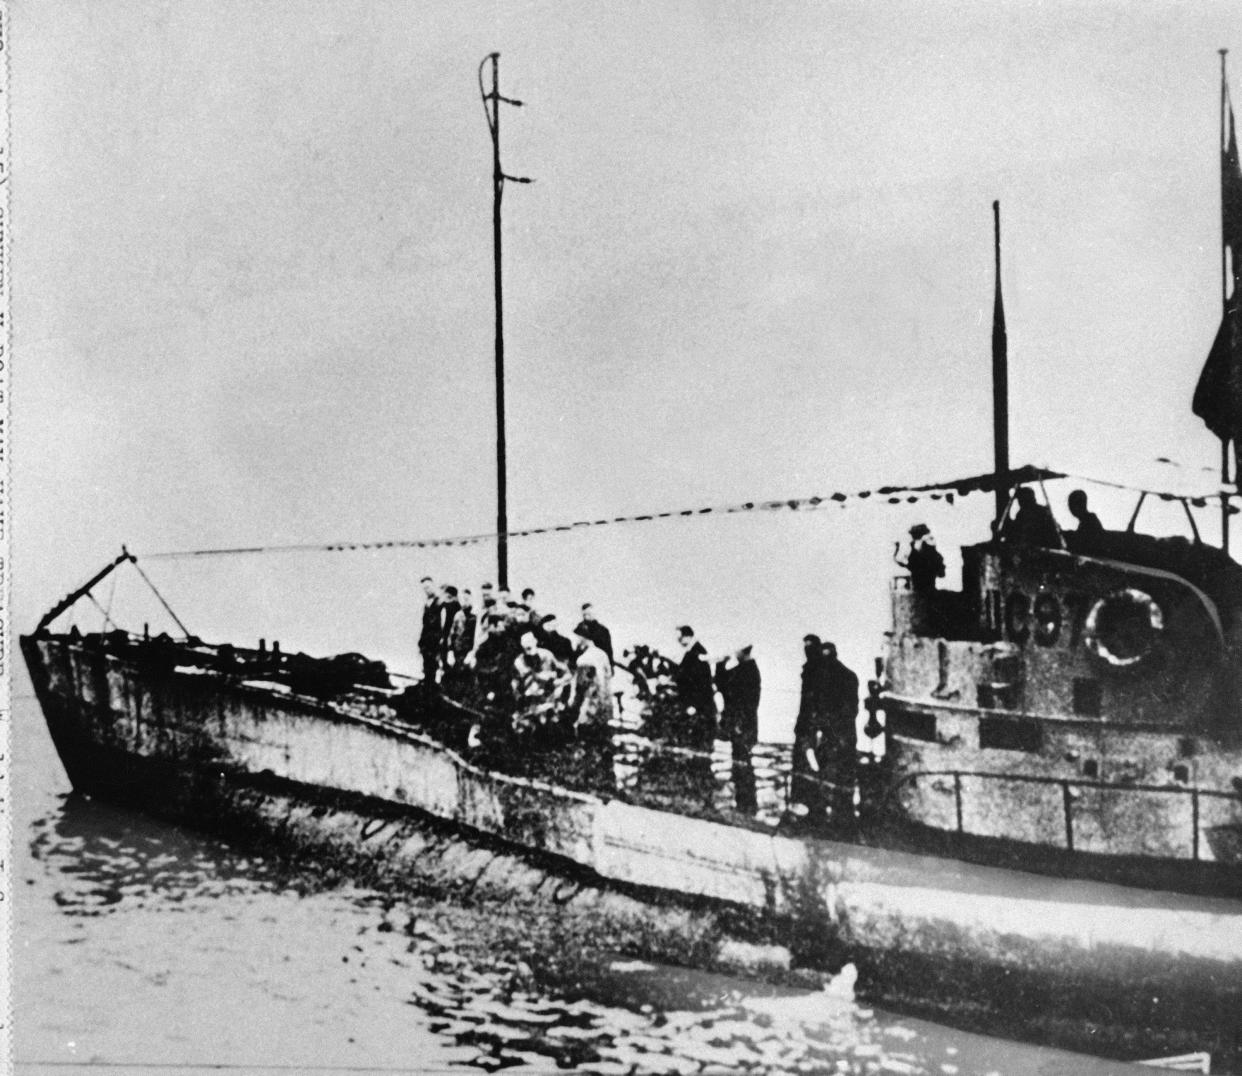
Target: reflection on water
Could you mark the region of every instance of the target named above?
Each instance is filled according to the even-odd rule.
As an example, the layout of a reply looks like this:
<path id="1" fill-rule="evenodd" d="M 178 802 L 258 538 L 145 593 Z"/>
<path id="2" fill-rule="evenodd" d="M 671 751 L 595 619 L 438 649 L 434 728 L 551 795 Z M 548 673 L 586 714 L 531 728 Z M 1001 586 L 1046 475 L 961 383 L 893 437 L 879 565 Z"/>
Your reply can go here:
<path id="1" fill-rule="evenodd" d="M 34 707 L 15 715 L 17 810 L 13 836 L 18 882 L 14 952 L 18 1072 L 50 1072 L 89 1062 L 173 1072 L 204 1066 L 252 1072 L 276 1066 L 285 1071 L 590 1071 L 599 1073 L 818 1072 L 867 1073 L 1107 1072 L 1117 1066 L 1055 1065 L 1067 1055 L 1014 1046 L 870 1011 L 844 996 L 781 990 L 732 978 L 652 965 L 623 954 L 587 953 L 567 962 L 557 931 L 529 931 L 516 909 L 363 890 L 317 871 L 254 856 L 222 841 L 69 794 Z"/>
<path id="2" fill-rule="evenodd" d="M 55 903 L 68 915 L 98 915 L 124 899 L 133 909 L 162 905 L 168 911 L 182 904 L 199 905 L 213 898 L 276 890 L 294 880 L 268 860 L 239 853 L 223 842 L 170 826 L 160 826 L 142 816 L 73 794 L 64 796 L 57 811 L 33 821 L 29 829 L 29 852 L 31 859 L 42 864 L 49 873 L 58 874 L 64 884 L 54 894 Z"/>

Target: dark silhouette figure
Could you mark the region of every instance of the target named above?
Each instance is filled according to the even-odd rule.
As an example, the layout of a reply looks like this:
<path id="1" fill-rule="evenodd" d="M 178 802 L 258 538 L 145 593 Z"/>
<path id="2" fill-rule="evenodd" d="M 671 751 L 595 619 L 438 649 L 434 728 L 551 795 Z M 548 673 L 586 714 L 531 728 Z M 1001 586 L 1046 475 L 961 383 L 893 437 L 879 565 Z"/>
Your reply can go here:
<path id="1" fill-rule="evenodd" d="M 457 615 L 461 609 L 457 588 L 449 585 L 443 588 L 440 603 L 440 643 L 437 656 L 440 669 L 448 667 L 451 648 L 451 638 L 453 625 Z"/>
<path id="2" fill-rule="evenodd" d="M 574 667 L 574 646 L 571 640 L 558 631 L 558 620 L 554 613 L 543 616 L 535 633 L 540 646 L 550 652 L 555 659 L 567 667 Z"/>
<path id="3" fill-rule="evenodd" d="M 943 577 L 945 573 L 944 559 L 936 547 L 934 538 L 925 524 L 918 524 L 910 528 L 910 550 L 905 561 L 897 560 L 898 564 L 909 572 L 911 589 L 917 593 L 927 593 L 936 589 L 938 579 Z"/>
<path id="4" fill-rule="evenodd" d="M 822 773 L 826 773 L 831 786 L 831 805 L 834 822 L 850 824 L 854 819 L 854 797 L 857 774 L 857 719 L 859 704 L 859 680 L 856 674 L 839 660 L 835 644 L 828 642 L 823 645 L 824 659 L 825 692 L 828 712 L 827 733 L 820 743 L 818 753 Z"/>
<path id="5" fill-rule="evenodd" d="M 439 659 L 441 651 L 443 632 L 443 611 L 431 576 L 421 580 L 425 595 L 418 646 L 422 660 L 423 684 L 427 686 L 433 686 L 438 682 Z"/>
<path id="6" fill-rule="evenodd" d="M 817 635 L 809 634 L 803 638 L 805 659 L 802 669 L 800 704 L 794 730 L 791 802 L 805 806 L 813 819 L 822 818 L 826 804 L 820 777 L 820 768 L 816 750 L 828 731 L 829 715 L 827 665 L 822 642 Z"/>
<path id="7" fill-rule="evenodd" d="M 749 644 L 716 665 L 716 681 L 723 703 L 722 729 L 732 744 L 732 773 L 738 810 L 752 814 L 757 808 L 755 781 L 751 753 L 758 739 L 758 709 L 761 692 L 761 677 Z"/>
<path id="8" fill-rule="evenodd" d="M 1077 527 L 1070 537 L 1073 539 L 1072 544 L 1075 549 L 1086 552 L 1098 549 L 1104 536 L 1104 529 L 1097 515 L 1089 510 L 1087 495 L 1083 490 L 1074 490 L 1069 495 L 1067 502 L 1068 509 L 1077 521 Z"/>
<path id="9" fill-rule="evenodd" d="M 1035 492 L 1029 487 L 1020 487 L 1016 493 L 1017 511 L 1002 529 L 1002 538 L 1015 543 L 1051 547 L 1058 547 L 1060 543 L 1059 533 L 1050 509 L 1036 500 Z"/>
<path id="10" fill-rule="evenodd" d="M 678 628 L 679 641 L 684 650 L 683 658 L 673 674 L 684 721 L 684 734 L 690 746 L 699 751 L 710 752 L 713 747 L 716 730 L 716 711 L 712 673 L 705 649 L 688 625 Z"/>

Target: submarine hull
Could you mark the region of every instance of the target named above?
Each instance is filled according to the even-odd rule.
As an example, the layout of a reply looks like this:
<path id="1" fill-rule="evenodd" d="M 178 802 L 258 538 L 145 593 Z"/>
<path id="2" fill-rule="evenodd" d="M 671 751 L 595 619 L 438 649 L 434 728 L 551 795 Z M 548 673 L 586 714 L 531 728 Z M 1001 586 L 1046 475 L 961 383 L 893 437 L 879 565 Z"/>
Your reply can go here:
<path id="1" fill-rule="evenodd" d="M 859 965 L 864 996 L 961 1026 L 1122 1056 L 1207 1049 L 1237 1060 L 1242 1027 L 1242 901 L 1154 893 L 975 866 L 930 856 L 750 830 L 578 793 L 544 783 L 483 771 L 397 718 L 378 692 L 330 700 L 295 695 L 285 687 L 173 662 L 154 669 L 88 641 L 44 635 L 20 640 L 48 726 L 75 789 L 216 832 L 346 864 L 358 877 L 400 885 L 424 884 L 427 872 L 511 899 L 555 900 L 627 937 L 636 951 L 708 966 L 727 964 L 725 938 L 788 950 L 793 965 L 829 972 L 849 958 Z"/>

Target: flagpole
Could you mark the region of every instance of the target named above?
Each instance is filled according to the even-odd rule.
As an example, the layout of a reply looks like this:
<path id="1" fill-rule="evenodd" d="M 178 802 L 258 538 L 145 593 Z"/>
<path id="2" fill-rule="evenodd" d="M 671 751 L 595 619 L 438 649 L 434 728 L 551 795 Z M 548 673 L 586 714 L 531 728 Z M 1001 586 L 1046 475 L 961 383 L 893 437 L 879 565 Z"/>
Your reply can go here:
<path id="1" fill-rule="evenodd" d="M 499 53 L 491 53 L 481 62 L 479 70 L 479 85 L 493 145 L 493 227 L 495 326 L 495 372 L 497 491 L 497 548 L 498 586 L 503 590 L 508 587 L 508 556 L 507 475 L 505 414 L 505 377 L 503 323 L 501 203 L 505 182 L 530 183 L 531 179 L 504 174 L 500 157 L 500 107 L 502 103 L 521 108 L 521 101 L 504 97 L 500 94 L 498 70 Z M 487 92 L 483 80 L 483 69 L 490 61 L 491 67 L 491 92 Z"/>
<path id="2" fill-rule="evenodd" d="M 994 311 L 992 349 L 993 420 L 995 505 L 994 534 L 998 535 L 1007 509 L 1010 485 L 1007 342 L 1001 287 L 1001 266 L 999 201 L 993 201 L 995 270 Z"/>
<path id="3" fill-rule="evenodd" d="M 1221 438 L 1221 520 L 1222 550 L 1228 554 L 1230 545 L 1230 504 L 1227 489 L 1231 480 L 1229 460 L 1229 439 Z M 1228 246 L 1226 238 L 1224 172 L 1222 164 L 1221 210 L 1222 216 L 1221 245 L 1221 277 L 1222 319 L 1227 318 L 1229 305 L 1228 286 L 1229 269 L 1228 262 Z M 1227 48 L 1218 49 L 1221 65 L 1220 125 L 1220 137 L 1218 143 L 1218 154 L 1223 158 L 1226 151 L 1226 137 L 1227 83 L 1226 62 Z"/>

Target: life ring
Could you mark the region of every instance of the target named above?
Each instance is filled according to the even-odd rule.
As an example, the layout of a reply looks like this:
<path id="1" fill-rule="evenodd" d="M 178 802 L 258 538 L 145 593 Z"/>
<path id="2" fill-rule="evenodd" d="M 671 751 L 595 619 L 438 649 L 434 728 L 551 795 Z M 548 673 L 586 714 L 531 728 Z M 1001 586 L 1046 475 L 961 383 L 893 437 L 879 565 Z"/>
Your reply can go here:
<path id="1" fill-rule="evenodd" d="M 1085 645 L 1102 660 L 1117 669 L 1137 666 L 1150 655 L 1164 628 L 1163 612 L 1154 599 L 1145 592 L 1132 588 L 1115 591 L 1095 602 L 1085 619 L 1083 636 Z"/>

